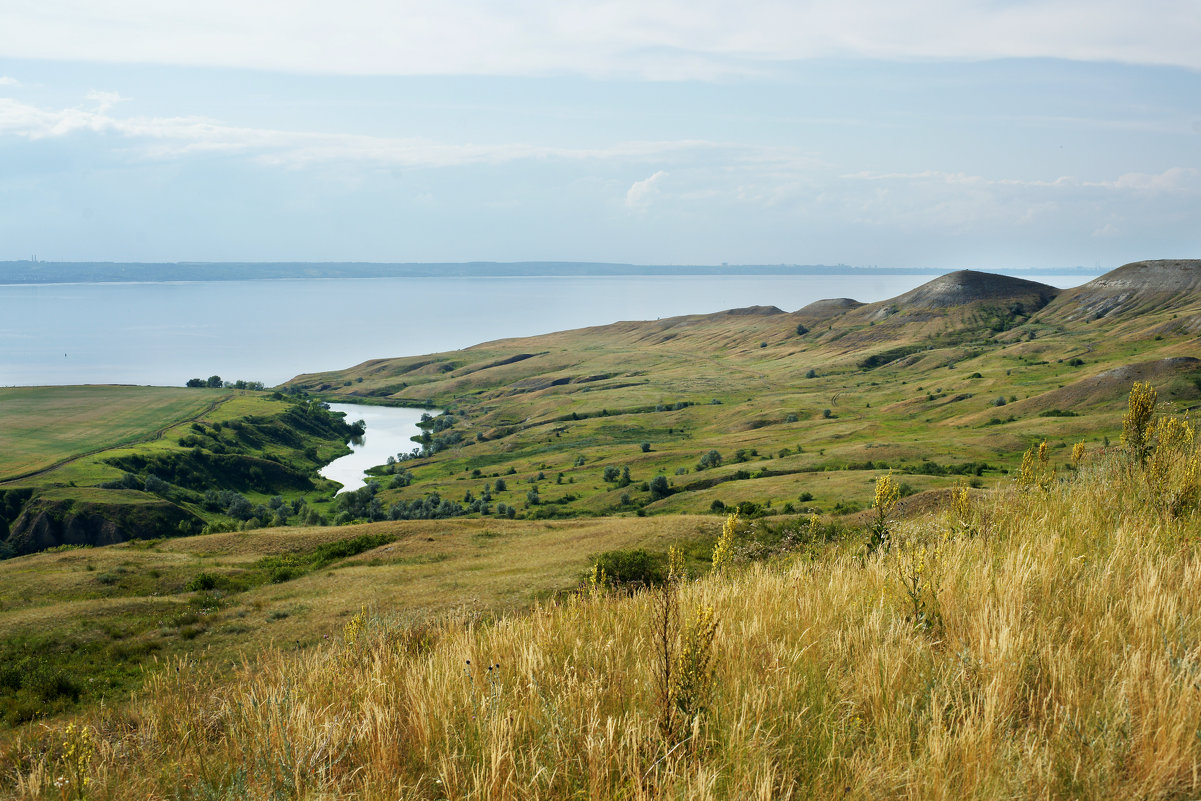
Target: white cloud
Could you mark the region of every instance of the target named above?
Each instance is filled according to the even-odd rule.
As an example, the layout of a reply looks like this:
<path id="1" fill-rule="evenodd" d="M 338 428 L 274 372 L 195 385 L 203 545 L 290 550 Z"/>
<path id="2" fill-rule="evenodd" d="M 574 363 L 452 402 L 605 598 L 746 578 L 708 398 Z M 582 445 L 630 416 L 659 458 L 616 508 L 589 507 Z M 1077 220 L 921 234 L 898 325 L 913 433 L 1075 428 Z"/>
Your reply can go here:
<path id="1" fill-rule="evenodd" d="M 0 75 L 0 86 L 20 87 L 22 85 L 20 81 L 10 76 Z"/>
<path id="2" fill-rule="evenodd" d="M 96 90 L 92 90 L 87 93 L 86 98 L 94 104 L 96 112 L 102 114 L 108 111 L 119 103 L 128 100 L 116 92 Z"/>
<path id="3" fill-rule="evenodd" d="M 634 182 L 627 191 L 625 202 L 628 209 L 642 210 L 648 207 L 655 197 L 660 194 L 659 184 L 668 174 L 660 169 L 645 179 Z"/>
<path id="4" fill-rule="evenodd" d="M 203 117 L 119 117 L 106 112 L 121 97 L 113 93 L 89 93 L 98 110 L 74 108 L 46 109 L 7 98 L 0 98 L 0 134 L 36 140 L 86 133 L 108 133 L 125 137 L 133 149 L 148 158 L 169 159 L 200 152 L 221 152 L 243 154 L 265 164 L 286 167 L 301 167 L 319 162 L 356 161 L 395 167 L 443 167 L 479 164 L 495 164 L 532 159 L 593 160 L 620 159 L 639 161 L 717 150 L 721 145 L 697 140 L 622 142 L 607 147 L 579 148 L 519 143 L 449 143 L 422 138 L 384 137 L 337 133 L 321 133 L 231 126 Z"/>
<path id="5" fill-rule="evenodd" d="M 159 0 L 44 0 L 6 9 L 0 49 L 7 57 L 213 66 L 318 73 L 374 75 L 455 74 L 545 75 L 563 73 L 667 79 L 707 79 L 769 69 L 772 62 L 828 56 L 891 59 L 945 59 L 1044 58 L 1176 65 L 1201 70 L 1201 19 L 1194 0 L 1154 0 L 1148 5 L 1119 0 L 1045 0 L 1016 3 L 967 0 L 757 0 L 693 2 L 682 0 L 610 0 L 578 4 L 553 0 L 460 0 L 451 4 L 409 0 L 343 0 L 334 12 L 327 0 L 213 0 L 198 4 L 164 3 Z"/>
<path id="6" fill-rule="evenodd" d="M 1147 194 L 1158 194 L 1188 192 L 1201 192 L 1201 171 L 1195 168 L 1175 166 L 1156 174 L 1138 173 L 1127 173 L 1110 180 L 1090 181 L 1064 175 L 1053 180 L 1002 178 L 990 178 L 962 173 L 950 173 L 934 170 L 903 173 L 877 173 L 864 171 L 842 175 L 843 179 L 876 182 L 903 182 L 988 187 L 1043 188 L 1081 189 L 1086 188 L 1114 190 Z"/>

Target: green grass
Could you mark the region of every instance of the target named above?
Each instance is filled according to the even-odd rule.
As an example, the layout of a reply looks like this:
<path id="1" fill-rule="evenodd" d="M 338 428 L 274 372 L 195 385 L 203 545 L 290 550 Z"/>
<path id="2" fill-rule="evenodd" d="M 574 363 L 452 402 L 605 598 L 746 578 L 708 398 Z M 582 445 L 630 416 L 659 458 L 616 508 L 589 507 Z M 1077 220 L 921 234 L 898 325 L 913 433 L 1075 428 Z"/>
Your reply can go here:
<path id="1" fill-rule="evenodd" d="M 730 504 L 751 500 L 765 509 L 797 508 L 803 491 L 817 497 L 809 506 L 828 513 L 840 503 L 869 503 L 874 475 L 860 470 L 865 463 L 902 473 L 918 489 L 949 487 L 959 476 L 929 472 L 929 461 L 951 468 L 967 464 L 988 465 L 974 480 L 987 487 L 1003 482 L 1027 448 L 1046 438 L 1062 463 L 1070 446 L 1081 440 L 1094 450 L 1117 440 L 1120 411 L 1131 379 L 1105 379 L 1106 370 L 1197 352 L 1198 338 L 1181 328 L 1161 337 L 1157 332 L 1174 319 L 1166 312 L 1143 319 L 1064 324 L 1035 315 L 1027 322 L 998 332 L 971 308 L 893 326 L 834 320 L 797 337 L 795 314 L 711 315 L 601 327 L 491 343 L 447 354 L 374 361 L 369 366 L 301 377 L 294 384 L 332 399 L 422 403 L 452 410 L 461 444 L 405 465 L 416 479 L 409 487 L 381 493 L 385 508 L 396 499 L 413 500 L 434 492 L 456 501 L 503 476 L 509 488 L 492 494 L 493 502 L 517 507 L 523 515 L 705 513 L 715 499 Z M 1201 402 L 1201 371 L 1162 369 L 1154 375 L 1164 397 L 1186 406 Z M 634 484 L 621 489 L 600 479 L 609 465 L 629 468 Z M 666 476 L 674 493 L 657 501 L 641 485 L 658 475 Z M 710 448 L 724 456 L 722 467 L 698 472 L 697 461 Z M 528 507 L 526 493 L 536 485 L 544 503 Z M 524 352 L 534 356 L 495 367 L 487 367 Z M 758 452 L 735 465 L 737 451 Z M 571 495 L 566 504 L 547 503 Z"/>
<path id="2" fill-rule="evenodd" d="M 153 437 L 166 428 L 183 421 L 193 419 L 229 396 L 228 391 L 154 387 L 110 386 L 0 387 L 0 481 L 45 469 L 73 457 Z"/>

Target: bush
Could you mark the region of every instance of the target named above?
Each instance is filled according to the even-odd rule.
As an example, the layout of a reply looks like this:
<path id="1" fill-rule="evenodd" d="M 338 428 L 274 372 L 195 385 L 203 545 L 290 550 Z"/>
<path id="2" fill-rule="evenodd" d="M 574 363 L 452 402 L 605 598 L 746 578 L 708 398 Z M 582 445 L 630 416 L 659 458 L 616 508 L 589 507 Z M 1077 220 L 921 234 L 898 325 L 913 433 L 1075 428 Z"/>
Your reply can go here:
<path id="1" fill-rule="evenodd" d="M 190 592 L 201 591 L 209 591 L 215 589 L 224 584 L 224 577 L 207 571 L 199 573 L 192 577 L 185 586 L 185 590 Z"/>
<path id="2" fill-rule="evenodd" d="M 651 442 L 643 442 L 640 444 L 640 448 L 643 453 L 651 452 Z"/>
<path id="3" fill-rule="evenodd" d="M 720 466 L 722 462 L 722 456 L 717 450 L 711 449 L 700 458 L 696 467 L 697 470 L 703 470 L 715 467 Z"/>
<path id="4" fill-rule="evenodd" d="M 662 475 L 656 475 L 649 483 L 649 487 L 652 500 L 656 500 L 668 497 L 672 492 L 666 477 Z"/>
<path id="5" fill-rule="evenodd" d="M 662 554 L 654 554 L 642 549 L 628 549 L 604 552 L 596 558 L 594 564 L 603 571 L 607 579 L 615 585 L 636 586 L 649 586 L 661 583 L 665 580 L 666 557 Z"/>

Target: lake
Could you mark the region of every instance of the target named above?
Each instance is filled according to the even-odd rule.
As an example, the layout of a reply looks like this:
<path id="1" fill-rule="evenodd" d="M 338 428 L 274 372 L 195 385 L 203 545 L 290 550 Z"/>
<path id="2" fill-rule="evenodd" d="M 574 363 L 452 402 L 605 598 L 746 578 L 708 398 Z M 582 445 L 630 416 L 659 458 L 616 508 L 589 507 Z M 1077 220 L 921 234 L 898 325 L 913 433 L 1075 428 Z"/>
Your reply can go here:
<path id="1" fill-rule="evenodd" d="M 304 372 L 344 368 L 369 359 L 454 350 L 493 339 L 531 335 L 625 320 L 652 319 L 754 305 L 774 305 L 790 312 L 822 297 L 852 297 L 865 302 L 890 298 L 932 279 L 932 274 L 899 275 L 517 277 L 330 279 L 106 284 L 0 285 L 0 385 L 103 383 L 182 385 L 191 377 L 258 380 L 272 386 Z M 1079 285 L 1092 276 L 1036 276 L 1039 281 L 1063 287 Z"/>
<path id="2" fill-rule="evenodd" d="M 388 456 L 395 456 L 399 453 L 407 453 L 418 446 L 409 438 L 422 432 L 417 425 L 423 413 L 439 414 L 439 410 L 432 410 L 347 404 L 330 404 L 330 410 L 346 413 L 348 422 L 362 419 L 366 424 L 366 432 L 364 436 L 351 441 L 352 453 L 334 460 L 319 471 L 321 476 L 343 483 L 341 492 L 357 489 L 365 484 L 364 470 L 387 462 Z"/>

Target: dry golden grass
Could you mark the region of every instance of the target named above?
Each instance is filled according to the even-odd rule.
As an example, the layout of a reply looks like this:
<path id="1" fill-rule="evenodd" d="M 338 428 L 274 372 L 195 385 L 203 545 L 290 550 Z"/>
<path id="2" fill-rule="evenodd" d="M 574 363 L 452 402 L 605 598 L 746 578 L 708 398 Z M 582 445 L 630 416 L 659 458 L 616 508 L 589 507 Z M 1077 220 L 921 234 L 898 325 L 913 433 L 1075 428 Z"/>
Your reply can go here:
<path id="1" fill-rule="evenodd" d="M 156 677 L 128 707 L 98 711 L 86 719 L 97 748 L 86 766 L 89 798 L 508 799 L 720 798 L 977 799 L 1004 798 L 1185 799 L 1201 793 L 1201 582 L 1196 501 L 1169 509 L 1162 492 L 1196 480 L 1197 446 L 1190 443 L 1160 477 L 1116 457 L 1085 457 L 1080 473 L 1045 490 L 1009 488 L 893 527 L 892 546 L 865 557 L 860 544 L 844 543 L 818 558 L 800 557 L 688 581 L 677 590 L 681 618 L 702 606 L 716 609 L 714 692 L 708 712 L 665 739 L 655 685 L 655 594 L 592 594 L 493 621 L 463 615 L 415 628 L 382 605 L 371 607 L 332 645 L 298 654 L 268 653 L 230 682 L 188 664 Z M 63 730 L 27 729 L 0 756 L 0 791 L 20 799 L 59 798 L 53 782 L 68 773 Z"/>

